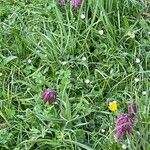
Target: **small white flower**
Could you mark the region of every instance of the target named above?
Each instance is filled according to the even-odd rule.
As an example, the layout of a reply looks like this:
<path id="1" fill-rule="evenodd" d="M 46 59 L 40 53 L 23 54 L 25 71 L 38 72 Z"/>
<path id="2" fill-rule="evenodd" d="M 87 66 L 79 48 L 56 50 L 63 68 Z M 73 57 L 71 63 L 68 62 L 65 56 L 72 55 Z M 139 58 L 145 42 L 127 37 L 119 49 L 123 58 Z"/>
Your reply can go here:
<path id="1" fill-rule="evenodd" d="M 0 76 L 2 76 L 4 74 L 0 72 Z"/>
<path id="2" fill-rule="evenodd" d="M 139 58 L 136 58 L 135 62 L 138 64 L 141 62 Z"/>
<path id="3" fill-rule="evenodd" d="M 113 74 L 114 70 L 115 69 L 111 69 L 110 72 L 110 74 Z"/>
<path id="4" fill-rule="evenodd" d="M 145 91 L 143 91 L 142 94 L 144 96 L 148 93 Z"/>
<path id="5" fill-rule="evenodd" d="M 88 59 L 86 57 L 82 57 L 82 61 L 86 61 Z"/>
<path id="6" fill-rule="evenodd" d="M 81 14 L 81 19 L 85 19 L 85 15 L 83 14 Z"/>
<path id="7" fill-rule="evenodd" d="M 122 146 L 122 148 L 123 150 L 127 149 L 127 147 L 124 143 Z"/>
<path id="8" fill-rule="evenodd" d="M 138 78 L 133 79 L 136 81 L 134 82 L 139 82 L 141 80 Z"/>
<path id="9" fill-rule="evenodd" d="M 129 54 L 127 52 L 123 52 L 123 55 L 126 56 Z"/>
<path id="10" fill-rule="evenodd" d="M 105 133 L 105 129 L 101 129 L 101 132 L 104 133 Z"/>
<path id="11" fill-rule="evenodd" d="M 98 31 L 100 35 L 103 35 L 104 33 L 104 31 L 102 30 L 100 30 Z"/>
<path id="12" fill-rule="evenodd" d="M 32 62 L 31 59 L 28 59 L 28 63 L 31 63 Z"/>
<path id="13" fill-rule="evenodd" d="M 126 34 L 131 38 L 135 38 L 135 36 L 134 32 L 130 32 L 130 31 Z"/>
<path id="14" fill-rule="evenodd" d="M 150 32 L 147 33 L 150 35 Z"/>
<path id="15" fill-rule="evenodd" d="M 68 63 L 65 61 L 60 63 L 62 63 L 62 65 L 66 65 Z"/>
<path id="16" fill-rule="evenodd" d="M 90 82 L 89 78 L 88 80 L 87 78 L 85 81 L 86 84 L 89 84 Z"/>
<path id="17" fill-rule="evenodd" d="M 135 34 L 133 32 L 130 37 L 131 38 L 135 38 Z"/>

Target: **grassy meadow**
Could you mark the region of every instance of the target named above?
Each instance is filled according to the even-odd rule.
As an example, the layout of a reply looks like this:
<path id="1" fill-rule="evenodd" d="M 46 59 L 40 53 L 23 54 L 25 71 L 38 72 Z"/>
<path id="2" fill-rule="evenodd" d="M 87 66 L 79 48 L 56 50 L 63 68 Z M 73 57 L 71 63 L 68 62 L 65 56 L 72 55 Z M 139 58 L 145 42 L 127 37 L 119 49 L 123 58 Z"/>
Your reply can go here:
<path id="1" fill-rule="evenodd" d="M 120 150 L 124 149 L 131 150 L 150 150 L 150 48 L 150 4 L 148 0 L 85 0 L 82 5 L 74 11 L 69 0 L 65 6 L 61 6 L 58 0 L 0 0 L 0 150 Z M 126 113 L 129 102 L 135 102 L 138 107 L 132 134 L 127 135 L 120 142 L 116 142 L 114 135 L 115 119 L 122 113 Z M 52 104 L 44 103 L 41 94 L 47 88 L 55 89 L 57 92 L 56 102 Z M 111 111 L 108 106 L 111 101 L 116 101 L 118 107 L 116 111 Z"/>

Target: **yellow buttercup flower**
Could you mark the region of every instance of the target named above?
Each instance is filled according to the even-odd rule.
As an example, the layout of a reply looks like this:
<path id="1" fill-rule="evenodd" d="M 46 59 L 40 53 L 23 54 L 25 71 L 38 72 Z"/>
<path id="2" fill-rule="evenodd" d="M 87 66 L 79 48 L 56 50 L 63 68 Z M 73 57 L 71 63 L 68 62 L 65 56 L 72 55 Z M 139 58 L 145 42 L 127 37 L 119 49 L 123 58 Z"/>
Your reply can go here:
<path id="1" fill-rule="evenodd" d="M 116 101 L 111 101 L 113 102 L 109 102 L 109 104 L 108 108 L 112 111 L 116 111 L 117 110 L 117 106 L 118 106 Z"/>

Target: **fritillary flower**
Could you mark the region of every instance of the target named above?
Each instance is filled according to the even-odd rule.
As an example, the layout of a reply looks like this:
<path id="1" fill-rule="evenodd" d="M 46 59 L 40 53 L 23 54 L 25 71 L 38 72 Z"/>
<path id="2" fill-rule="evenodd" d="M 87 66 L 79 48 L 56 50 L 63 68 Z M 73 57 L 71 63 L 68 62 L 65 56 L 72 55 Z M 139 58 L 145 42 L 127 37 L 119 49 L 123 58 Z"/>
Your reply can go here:
<path id="1" fill-rule="evenodd" d="M 128 106 L 128 113 L 124 113 L 119 116 L 116 120 L 115 127 L 115 135 L 116 141 L 118 141 L 122 140 L 125 135 L 132 133 L 133 128 L 134 118 L 137 112 L 137 107 L 136 103 L 130 103 Z"/>
<path id="2" fill-rule="evenodd" d="M 79 8 L 83 2 L 85 0 L 73 0 L 71 1 L 72 3 L 72 7 L 75 9 Z"/>
<path id="3" fill-rule="evenodd" d="M 130 103 L 128 106 L 128 114 L 131 115 L 129 116 L 133 118 L 137 112 L 137 107 L 136 103 Z"/>
<path id="4" fill-rule="evenodd" d="M 68 0 L 60 0 L 60 4 L 63 6 L 65 6 L 65 5 L 67 1 Z"/>
<path id="5" fill-rule="evenodd" d="M 56 99 L 56 96 L 57 94 L 55 90 L 51 89 L 47 88 L 49 89 L 47 89 L 42 93 L 42 97 L 44 101 L 49 103 L 49 104 L 53 103 Z"/>
<path id="6" fill-rule="evenodd" d="M 126 134 L 130 134 L 132 131 L 133 125 L 133 121 L 129 114 L 125 113 L 123 114 L 121 114 L 117 119 L 115 125 L 115 135 L 116 141 L 119 141 L 123 139 L 123 138 Z"/>

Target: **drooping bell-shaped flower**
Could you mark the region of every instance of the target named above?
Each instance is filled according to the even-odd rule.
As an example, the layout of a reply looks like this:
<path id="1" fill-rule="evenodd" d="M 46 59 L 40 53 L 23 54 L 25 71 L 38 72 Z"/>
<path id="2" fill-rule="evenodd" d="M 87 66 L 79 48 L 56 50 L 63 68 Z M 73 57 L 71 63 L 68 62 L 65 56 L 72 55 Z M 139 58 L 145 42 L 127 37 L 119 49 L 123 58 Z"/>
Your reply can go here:
<path id="1" fill-rule="evenodd" d="M 59 0 L 60 4 L 63 6 L 65 6 L 67 2 L 67 0 Z"/>
<path id="2" fill-rule="evenodd" d="M 49 103 L 49 104 L 53 103 L 56 99 L 57 93 L 55 90 L 51 89 L 47 88 L 49 89 L 47 89 L 42 93 L 42 97 L 44 101 Z"/>
<path id="3" fill-rule="evenodd" d="M 72 7 L 75 9 L 79 8 L 84 1 L 85 0 L 72 0 L 71 3 L 72 3 Z"/>
<path id="4" fill-rule="evenodd" d="M 115 125 L 115 137 L 117 141 L 120 141 L 126 134 L 130 134 L 132 131 L 133 125 L 133 121 L 129 114 L 127 113 L 123 113 L 125 114 L 121 114 L 117 119 Z"/>
<path id="5" fill-rule="evenodd" d="M 134 118 L 135 114 L 136 116 L 137 111 L 137 107 L 136 103 L 130 103 L 128 106 L 128 113 L 130 116 L 130 117 Z"/>

